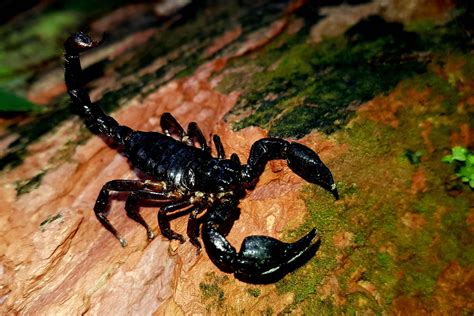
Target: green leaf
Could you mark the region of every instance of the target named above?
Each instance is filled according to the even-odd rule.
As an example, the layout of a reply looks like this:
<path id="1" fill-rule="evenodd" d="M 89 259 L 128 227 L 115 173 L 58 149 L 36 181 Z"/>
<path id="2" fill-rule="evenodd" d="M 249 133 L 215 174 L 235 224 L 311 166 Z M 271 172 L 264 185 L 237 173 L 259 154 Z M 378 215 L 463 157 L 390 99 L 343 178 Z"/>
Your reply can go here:
<path id="1" fill-rule="evenodd" d="M 405 151 L 405 155 L 411 164 L 416 165 L 418 165 L 421 161 L 421 157 L 423 156 L 423 152 L 419 150 L 415 151 L 413 151 L 409 149 Z M 445 161 L 444 159 L 443 157 L 443 161 Z"/>
<path id="2" fill-rule="evenodd" d="M 35 104 L 34 104 L 27 100 L 12 93 L 1 88 L 0 89 L 0 112 L 22 112 L 39 111 L 43 109 Z"/>
<path id="3" fill-rule="evenodd" d="M 453 156 L 451 155 L 447 155 L 443 157 L 442 160 L 444 162 L 448 163 L 452 163 L 453 161 Z"/>
<path id="4" fill-rule="evenodd" d="M 453 160 L 464 161 L 466 161 L 467 152 L 468 152 L 466 148 L 460 146 L 456 146 L 452 148 L 452 152 Z"/>
<path id="5" fill-rule="evenodd" d="M 455 168 L 454 168 L 456 176 L 463 182 L 468 183 L 471 188 L 474 188 L 474 153 L 470 152 L 465 148 L 460 146 L 456 146 L 452 148 L 452 155 L 447 155 L 441 159 L 443 162 L 454 163 Z"/>

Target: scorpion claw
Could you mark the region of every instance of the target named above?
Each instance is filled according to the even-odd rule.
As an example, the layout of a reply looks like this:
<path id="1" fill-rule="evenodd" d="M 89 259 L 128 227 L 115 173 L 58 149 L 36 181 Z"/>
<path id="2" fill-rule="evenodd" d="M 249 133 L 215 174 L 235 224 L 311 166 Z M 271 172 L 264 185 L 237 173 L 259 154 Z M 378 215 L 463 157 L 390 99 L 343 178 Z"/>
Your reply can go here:
<path id="1" fill-rule="evenodd" d="M 238 253 L 225 237 L 230 227 L 228 227 L 229 221 L 233 222 L 237 217 L 238 209 L 234 209 L 234 215 L 229 208 L 235 207 L 235 205 L 224 203 L 222 204 L 213 206 L 213 212 L 206 219 L 203 225 L 202 234 L 202 239 L 209 256 L 216 266 L 226 272 L 234 273 L 237 278 L 245 281 L 257 283 L 273 282 L 306 261 L 314 255 L 318 246 L 318 242 L 314 243 L 312 242 L 317 233 L 316 229 L 312 229 L 309 233 L 294 243 L 286 243 L 268 236 L 249 236 L 244 239 L 241 248 Z"/>
<path id="2" fill-rule="evenodd" d="M 293 243 L 286 243 L 268 236 L 250 236 L 245 238 L 238 253 L 229 243 L 226 238 L 216 231 L 211 229 L 210 234 L 203 234 L 203 236 L 209 236 L 210 240 L 204 240 L 209 256 L 216 265 L 222 270 L 228 272 L 233 272 L 238 279 L 257 283 L 268 280 L 273 280 L 281 277 L 312 256 L 316 252 L 317 244 L 311 243 L 316 235 L 316 229 L 311 230 L 309 233 L 299 240 Z"/>
<path id="3" fill-rule="evenodd" d="M 331 193 L 337 201 L 339 199 L 339 195 L 332 174 L 326 165 L 321 160 L 317 154 L 311 149 L 301 144 L 293 142 L 289 144 L 287 153 L 288 165 L 291 170 L 304 179 L 309 182 L 319 185 Z"/>
<path id="4" fill-rule="evenodd" d="M 235 272 L 236 276 L 246 277 L 245 278 L 270 275 L 285 271 L 285 268 L 290 265 L 299 258 L 311 251 L 311 243 L 316 235 L 316 229 L 312 229 L 306 236 L 293 243 L 285 243 L 274 238 L 266 236 L 251 236 L 244 239 L 241 249 L 234 263 Z"/>

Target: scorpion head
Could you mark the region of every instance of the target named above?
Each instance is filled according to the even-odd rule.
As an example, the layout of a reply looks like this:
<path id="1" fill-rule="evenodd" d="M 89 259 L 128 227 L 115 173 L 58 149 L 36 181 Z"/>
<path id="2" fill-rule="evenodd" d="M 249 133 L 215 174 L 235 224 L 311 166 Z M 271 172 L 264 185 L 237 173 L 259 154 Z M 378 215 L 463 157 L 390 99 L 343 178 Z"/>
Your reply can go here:
<path id="1" fill-rule="evenodd" d="M 209 164 L 205 171 L 204 178 L 206 179 L 204 182 L 207 188 L 215 192 L 238 191 L 242 188 L 242 184 L 241 173 L 242 166 L 238 162 L 228 159 L 212 159 Z"/>

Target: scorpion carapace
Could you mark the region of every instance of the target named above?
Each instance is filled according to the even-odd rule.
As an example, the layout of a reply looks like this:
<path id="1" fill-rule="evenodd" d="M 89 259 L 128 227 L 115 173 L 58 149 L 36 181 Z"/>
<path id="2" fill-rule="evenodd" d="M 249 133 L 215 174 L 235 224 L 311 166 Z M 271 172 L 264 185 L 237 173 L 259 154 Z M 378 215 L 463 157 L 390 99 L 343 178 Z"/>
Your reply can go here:
<path id="1" fill-rule="evenodd" d="M 290 169 L 307 181 L 321 186 L 338 198 L 337 190 L 331 173 L 313 150 L 301 144 L 276 138 L 263 138 L 252 145 L 247 163 L 242 165 L 236 153 L 227 159 L 220 138 L 216 135 L 212 136 L 218 157 L 212 157 L 210 148 L 197 123 L 190 123 L 186 132 L 170 113 L 164 113 L 161 118 L 162 133 L 135 131 L 118 123 L 90 101 L 89 95 L 83 86 L 82 70 L 78 54 L 100 44 L 83 33 L 75 33 L 65 41 L 65 81 L 74 108 L 92 132 L 105 138 L 109 144 L 118 147 L 134 166 L 152 180 L 113 180 L 106 183 L 99 193 L 94 209 L 97 218 L 124 246 L 128 244 L 107 219 L 109 194 L 113 191 L 129 193 L 124 205 L 127 215 L 146 229 L 148 239 L 152 239 L 155 234 L 139 213 L 140 202 L 144 200 L 158 201 L 162 203 L 158 213 L 158 222 L 162 235 L 169 239 L 176 239 L 184 243 L 184 237 L 170 229 L 170 215 L 189 214 L 187 233 L 190 241 L 199 251 L 201 245 L 198 239 L 199 234 L 211 259 L 222 271 L 233 272 L 239 278 L 252 282 L 286 274 L 302 258 L 306 260 L 314 254 L 317 243 L 312 243 L 316 233 L 315 228 L 296 243 L 284 243 L 268 236 L 250 236 L 245 238 L 239 252 L 225 238 L 240 214 L 238 204 L 248 190 L 254 188 L 268 161 L 278 159 L 285 159 Z"/>

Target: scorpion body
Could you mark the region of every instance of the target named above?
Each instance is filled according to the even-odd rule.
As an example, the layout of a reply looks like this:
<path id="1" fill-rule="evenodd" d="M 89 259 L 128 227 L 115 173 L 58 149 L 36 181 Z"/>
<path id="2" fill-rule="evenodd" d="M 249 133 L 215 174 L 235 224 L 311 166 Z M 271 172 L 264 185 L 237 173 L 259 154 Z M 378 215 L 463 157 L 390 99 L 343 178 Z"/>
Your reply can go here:
<path id="1" fill-rule="evenodd" d="M 192 244 L 201 250 L 200 235 L 211 260 L 223 271 L 235 273 L 238 278 L 250 281 L 286 273 L 298 259 L 308 257 L 316 250 L 312 241 L 316 235 L 315 228 L 295 243 L 285 243 L 268 236 L 250 236 L 245 238 L 239 252 L 227 241 L 226 237 L 240 213 L 238 205 L 248 190 L 253 189 L 267 162 L 276 159 L 286 159 L 290 169 L 307 181 L 321 186 L 338 198 L 337 190 L 331 173 L 314 151 L 303 145 L 276 138 L 263 138 L 252 145 L 247 163 L 242 165 L 236 153 L 227 159 L 219 137 L 214 134 L 213 139 L 218 157 L 211 156 L 211 149 L 197 124 L 192 121 L 186 132 L 171 114 L 165 112 L 160 119 L 163 133 L 135 131 L 128 127 L 123 126 L 92 103 L 82 81 L 82 71 L 79 54 L 100 44 L 83 33 L 75 33 L 65 41 L 65 81 L 74 109 L 83 119 L 88 128 L 94 133 L 101 136 L 111 145 L 119 148 L 133 166 L 137 168 L 152 180 L 113 180 L 106 183 L 101 190 L 93 209 L 97 218 L 124 246 L 128 244 L 107 219 L 109 195 L 112 191 L 129 192 L 125 205 L 127 215 L 146 229 L 148 239 L 154 239 L 154 233 L 139 213 L 140 202 L 144 200 L 158 201 L 162 203 L 158 213 L 158 223 L 162 234 L 167 238 L 184 242 L 184 237 L 171 229 L 169 217 L 170 212 L 189 214 L 187 234 Z"/>

